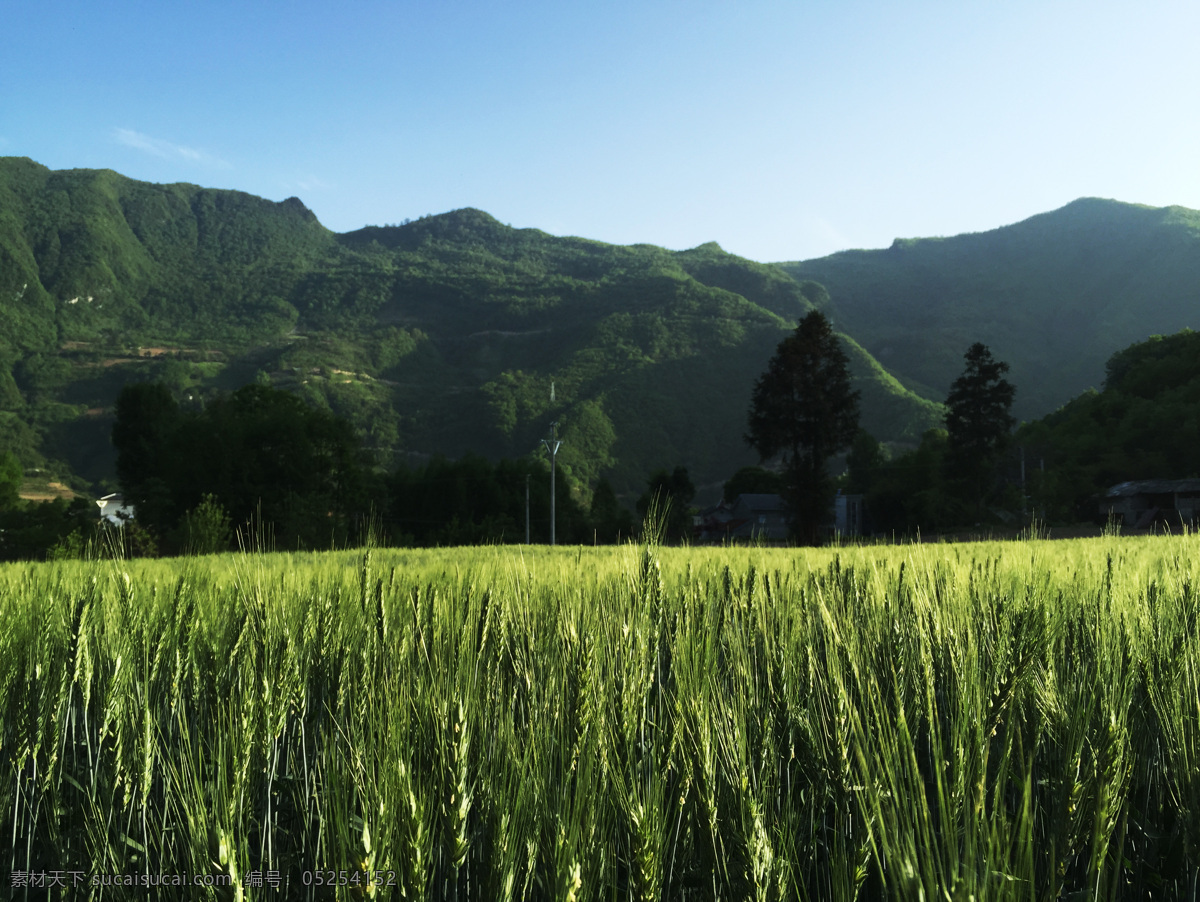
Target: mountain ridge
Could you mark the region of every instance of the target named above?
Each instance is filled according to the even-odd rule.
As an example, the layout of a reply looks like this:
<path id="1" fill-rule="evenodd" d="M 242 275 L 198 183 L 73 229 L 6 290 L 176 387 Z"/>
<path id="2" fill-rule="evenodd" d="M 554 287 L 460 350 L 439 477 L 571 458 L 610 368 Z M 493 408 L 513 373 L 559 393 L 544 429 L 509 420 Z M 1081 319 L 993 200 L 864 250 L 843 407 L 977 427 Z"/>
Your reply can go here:
<path id="1" fill-rule="evenodd" d="M 508 226 L 471 206 L 401 224 L 333 233 L 296 197 L 275 202 L 232 190 L 136 182 L 110 170 L 50 170 L 26 158 L 0 158 L 0 308 L 9 326 L 0 336 L 0 414 L 8 445 L 30 465 L 56 461 L 98 486 L 112 473 L 105 420 L 119 386 L 132 379 L 164 378 L 178 394 L 197 398 L 258 379 L 286 387 L 351 419 L 385 461 L 475 451 L 491 458 L 529 454 L 554 418 L 565 424 L 562 463 L 583 490 L 605 475 L 628 497 L 654 469 L 684 463 L 701 484 L 719 481 L 753 459 L 741 440 L 751 387 L 780 340 L 814 306 L 828 313 L 845 339 L 864 400 L 864 426 L 883 440 L 913 443 L 941 418 L 940 404 L 969 344 L 981 340 L 1012 365 L 1021 417 L 1045 414 L 1102 377 L 1106 357 L 1150 331 L 1172 332 L 1189 325 L 1200 282 L 1200 214 L 1182 207 L 1154 208 L 1089 197 L 998 229 L 943 238 L 899 239 L 888 249 L 847 251 L 806 261 L 763 263 L 728 254 L 714 241 L 678 252 L 647 244 L 624 246 Z"/>
<path id="2" fill-rule="evenodd" d="M 974 341 L 981 341 L 1012 366 L 1012 380 L 1018 385 L 1017 414 L 1027 418 L 1050 412 L 1101 379 L 1107 356 L 1147 336 L 1194 326 L 1200 298 L 1200 212 L 1177 206 L 1158 208 L 1096 198 L 1081 198 L 1062 207 L 994 230 L 935 239 L 901 239 L 885 250 L 845 251 L 822 258 L 777 264 L 795 278 L 815 279 L 829 290 L 832 310 L 847 331 L 901 381 L 934 395 L 943 394 L 961 369 L 961 352 Z"/>
<path id="3" fill-rule="evenodd" d="M 301 201 L 269 201 L 239 192 L 137 182 L 106 170 L 55 172 L 28 161 L 0 160 L 0 306 L 16 327 L 0 338 L 0 409 L 12 428 L 9 441 L 26 461 L 59 460 L 96 485 L 112 472 L 106 432 L 114 395 L 130 379 L 158 378 L 196 400 L 256 379 L 289 388 L 351 419 L 385 461 L 474 451 L 493 458 L 529 454 L 555 418 L 563 423 L 561 464 L 583 492 L 604 475 L 624 494 L 636 493 L 654 468 L 684 463 L 701 483 L 719 482 L 753 458 L 740 439 L 752 384 L 777 344 L 805 311 L 828 300 L 817 284 L 796 281 L 772 266 L 728 255 L 713 242 L 680 252 L 649 245 L 622 246 L 506 226 L 481 210 L 465 208 L 395 226 L 370 226 L 341 235 L 324 228 Z M 928 402 L 897 386 L 860 350 L 854 356 L 857 375 L 869 384 L 867 411 L 899 439 L 937 420 Z"/>

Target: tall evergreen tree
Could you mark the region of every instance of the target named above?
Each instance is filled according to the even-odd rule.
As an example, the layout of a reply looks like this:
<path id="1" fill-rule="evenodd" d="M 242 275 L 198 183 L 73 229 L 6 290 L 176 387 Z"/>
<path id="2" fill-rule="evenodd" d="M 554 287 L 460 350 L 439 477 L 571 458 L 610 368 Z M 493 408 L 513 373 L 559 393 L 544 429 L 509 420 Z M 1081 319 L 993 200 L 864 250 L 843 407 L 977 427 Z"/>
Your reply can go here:
<path id="1" fill-rule="evenodd" d="M 756 380 L 745 438 L 764 461 L 782 453 L 785 467 L 785 498 L 791 510 L 794 534 L 803 542 L 816 542 L 833 506 L 833 484 L 826 471 L 827 458 L 849 447 L 858 431 L 859 393 L 852 388 L 847 357 L 827 318 L 816 309 L 802 318 L 793 334 L 781 342 L 765 373 Z"/>
<path id="2" fill-rule="evenodd" d="M 945 461 L 946 474 L 959 498 L 971 508 L 972 515 L 977 516 L 996 485 L 996 469 L 1016 422 L 1011 413 L 1016 388 L 1003 377 L 1009 369 L 1008 363 L 995 360 L 987 346 L 977 342 L 970 347 L 964 356 L 966 363 L 965 371 L 953 384 L 946 401 L 947 445 Z"/>

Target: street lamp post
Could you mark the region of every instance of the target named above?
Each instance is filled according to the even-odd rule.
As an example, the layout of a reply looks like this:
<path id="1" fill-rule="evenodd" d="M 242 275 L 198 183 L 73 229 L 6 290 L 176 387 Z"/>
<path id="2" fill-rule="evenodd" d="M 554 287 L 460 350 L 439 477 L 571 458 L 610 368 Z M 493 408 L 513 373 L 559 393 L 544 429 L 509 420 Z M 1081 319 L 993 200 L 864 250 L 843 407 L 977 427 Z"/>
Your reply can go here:
<path id="1" fill-rule="evenodd" d="M 550 493 L 550 545 L 556 545 L 556 512 L 555 495 L 556 455 L 562 443 L 557 437 L 558 422 L 554 421 L 552 425 L 551 439 L 543 439 L 542 443 L 550 454 L 552 466 L 551 470 Z"/>

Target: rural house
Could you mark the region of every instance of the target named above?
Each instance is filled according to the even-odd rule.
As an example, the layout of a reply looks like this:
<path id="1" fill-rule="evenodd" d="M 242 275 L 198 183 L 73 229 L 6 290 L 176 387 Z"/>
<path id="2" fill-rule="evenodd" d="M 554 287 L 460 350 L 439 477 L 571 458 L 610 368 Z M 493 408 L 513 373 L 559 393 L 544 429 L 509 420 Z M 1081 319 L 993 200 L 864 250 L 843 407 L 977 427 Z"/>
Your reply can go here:
<path id="1" fill-rule="evenodd" d="M 134 519 L 135 509 L 132 504 L 127 504 L 122 494 L 118 493 L 113 493 L 102 497 L 95 502 L 99 508 L 99 516 L 102 523 L 119 527 L 123 526 L 125 522 Z"/>
<path id="2" fill-rule="evenodd" d="M 1147 480 L 1123 482 L 1109 488 L 1100 505 L 1100 516 L 1116 518 L 1125 528 L 1140 530 L 1153 528 L 1158 523 L 1174 528 L 1194 523 L 1200 513 L 1200 478 L 1175 480 Z"/>

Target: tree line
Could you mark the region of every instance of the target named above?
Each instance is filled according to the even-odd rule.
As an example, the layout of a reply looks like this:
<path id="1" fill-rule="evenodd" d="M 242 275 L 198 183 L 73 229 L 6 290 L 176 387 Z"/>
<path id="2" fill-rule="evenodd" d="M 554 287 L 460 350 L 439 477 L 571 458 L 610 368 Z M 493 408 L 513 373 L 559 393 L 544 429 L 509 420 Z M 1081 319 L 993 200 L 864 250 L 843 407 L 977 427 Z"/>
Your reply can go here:
<path id="1" fill-rule="evenodd" d="M 375 465 L 350 423 L 328 411 L 309 406 L 297 395 L 259 384 L 249 385 L 204 404 L 183 405 L 161 382 L 127 384 L 118 398 L 112 440 L 117 453 L 117 475 L 126 501 L 136 508 L 136 520 L 126 528 L 144 537 L 145 553 L 211 552 L 230 548 L 237 540 L 279 549 L 321 549 L 354 545 L 369 536 L 386 544 L 427 546 L 490 543 L 549 542 L 550 466 L 538 457 L 493 461 L 472 453 L 452 461 L 439 455 L 387 471 Z M 602 478 L 586 504 L 559 468 L 555 474 L 557 540 L 568 544 L 620 542 L 636 536 L 641 525 L 619 502 L 610 484 Z"/>
<path id="2" fill-rule="evenodd" d="M 815 309 L 802 318 L 793 333 L 783 340 L 754 387 L 745 440 L 765 461 L 779 460 L 781 493 L 789 509 L 793 538 L 803 543 L 817 543 L 828 532 L 835 493 L 840 488 L 866 497 L 871 530 L 907 532 L 924 526 L 941 528 L 978 523 L 1005 490 L 999 469 L 1015 423 L 1011 410 L 1016 388 L 1004 378 L 1008 364 L 995 360 L 987 346 L 977 342 L 966 351 L 964 372 L 954 381 L 946 401 L 946 428 L 928 431 L 917 449 L 889 461 L 879 443 L 857 425 L 859 393 L 852 386 L 847 357 L 826 315 Z M 830 457 L 847 451 L 848 474 L 839 482 L 829 470 Z"/>
<path id="3" fill-rule="evenodd" d="M 791 507 L 796 539 L 816 542 L 827 528 L 835 490 L 864 496 L 868 533 L 896 535 L 998 526 L 1103 522 L 1107 489 L 1125 481 L 1200 479 L 1200 334 L 1187 329 L 1169 336 L 1153 335 L 1113 354 L 1107 363 L 1102 389 L 1086 391 L 1055 412 L 1018 428 L 1011 411 L 1016 389 L 1007 379 L 1008 364 L 995 359 L 987 346 L 976 342 L 964 354 L 964 368 L 945 399 L 945 428 L 927 430 L 917 447 L 894 455 L 857 425 L 857 393 L 851 389 L 845 356 L 826 317 L 814 311 L 783 341 L 755 387 L 746 438 L 765 461 L 777 461 L 781 471 L 738 474 L 751 491 L 764 491 L 774 478 Z M 829 457 L 847 452 L 845 473 L 835 478 L 828 468 Z"/>
<path id="4" fill-rule="evenodd" d="M 390 545 L 429 546 L 550 541 L 550 466 L 546 459 L 533 456 L 492 461 L 471 452 L 455 460 L 436 455 L 384 471 L 364 449 L 352 423 L 289 392 L 256 383 L 202 402 L 184 403 L 161 381 L 126 384 L 117 400 L 112 434 L 118 480 L 125 503 L 136 511 L 119 529 L 100 528 L 94 501 L 21 502 L 18 496 L 24 473 L 15 455 L 0 452 L 0 560 L 81 556 L 89 544 L 133 557 L 218 552 L 238 547 L 313 550 L 352 546 L 368 539 Z M 687 541 L 691 532 L 690 504 L 696 493 L 685 466 L 652 474 L 633 514 L 603 477 L 587 496 L 558 467 L 555 472 L 556 539 L 563 544 L 616 544 L 642 536 L 647 528 L 661 541 Z"/>
<path id="5" fill-rule="evenodd" d="M 494 462 L 472 453 L 455 460 L 434 457 L 385 471 L 374 464 L 349 422 L 290 393 L 256 383 L 204 402 L 182 403 L 165 383 L 146 382 L 125 385 L 118 398 L 112 435 L 119 485 L 137 517 L 121 531 L 125 554 L 169 554 L 222 551 L 241 543 L 283 549 L 320 549 L 353 545 L 370 535 L 389 544 L 421 546 L 549 541 L 550 472 L 547 460 L 532 457 Z M 947 432 L 927 435 L 918 451 L 887 462 L 877 442 L 858 428 L 857 392 L 851 388 L 846 358 L 827 318 L 814 310 L 782 344 L 755 387 L 746 440 L 766 459 L 781 458 L 782 474 L 751 467 L 733 475 L 726 493 L 779 490 L 790 507 L 795 540 L 812 543 L 821 540 L 837 484 L 827 467 L 829 457 L 849 448 L 849 477 L 841 487 L 867 494 L 878 527 L 892 522 L 903 526 L 928 514 L 929 485 L 951 487 L 957 513 L 977 513 L 990 500 L 989 471 L 1011 428 L 1012 387 L 1000 377 L 1006 369 L 980 344 L 967 351 L 968 367 L 948 397 Z M 691 540 L 694 487 L 685 466 L 652 474 L 633 514 L 619 502 L 610 484 L 601 478 L 586 505 L 559 469 L 555 474 L 557 538 L 565 544 L 620 542 L 640 535 L 671 543 Z M 40 546 L 63 554 L 81 550 L 81 522 L 96 515 L 79 504 L 41 507 L 42 516 L 0 536 L 0 556 L 29 557 Z"/>
<path id="6" fill-rule="evenodd" d="M 1131 480 L 1200 478 L 1200 333 L 1185 330 L 1168 336 L 1153 335 L 1118 352 L 1108 360 L 1102 389 L 1085 392 L 1043 419 L 1022 425 L 1014 437 L 1026 460 L 1026 478 L 1030 503 L 1048 520 L 1066 521 L 1095 517 L 1102 508 L 1103 493 L 1114 484 Z"/>
<path id="7" fill-rule="evenodd" d="M 1056 413 L 1014 431 L 1008 366 L 978 342 L 964 354 L 964 369 L 947 394 L 945 429 L 928 430 L 917 447 L 894 455 L 857 425 L 857 401 L 840 344 L 826 316 L 813 311 L 783 341 L 755 386 L 745 439 L 773 469 L 747 467 L 734 474 L 724 487 L 727 502 L 744 493 L 779 492 L 791 507 L 794 541 L 819 542 L 828 534 L 833 498 L 838 490 L 866 498 L 867 531 L 883 535 L 1000 525 L 999 514 L 1015 526 L 1019 512 L 1054 522 L 1094 519 L 1103 489 L 1125 479 L 1191 477 L 1200 473 L 1195 437 L 1200 434 L 1200 335 L 1188 331 L 1135 344 L 1111 357 L 1103 391 L 1087 392 Z M 493 461 L 470 454 L 454 461 L 434 456 L 384 471 L 365 453 L 350 423 L 287 392 L 256 384 L 202 403 L 182 404 L 165 384 L 151 382 L 127 385 L 118 399 L 113 437 L 120 485 L 138 515 L 122 535 L 126 553 L 155 554 L 224 550 L 241 541 L 284 549 L 345 547 L 369 535 L 393 545 L 440 545 L 515 542 L 549 540 L 550 467 L 538 457 Z M 695 488 L 684 466 L 654 472 L 632 513 L 602 478 L 587 498 L 557 471 L 557 534 L 561 543 L 608 543 L 648 535 L 665 542 L 690 541 Z M 97 513 L 91 501 L 22 503 L 17 496 L 24 474 L 14 454 L 0 452 L 0 560 L 79 554 Z M 845 472 L 832 474 L 828 461 L 845 452 Z M 1018 453 L 1028 457 L 1028 473 L 1018 473 Z"/>

